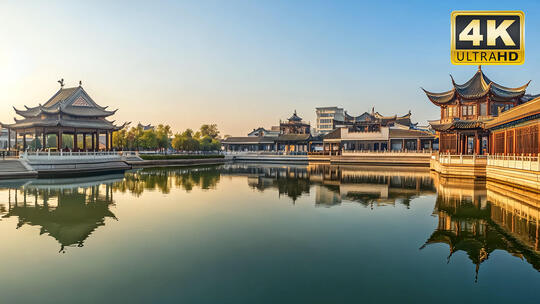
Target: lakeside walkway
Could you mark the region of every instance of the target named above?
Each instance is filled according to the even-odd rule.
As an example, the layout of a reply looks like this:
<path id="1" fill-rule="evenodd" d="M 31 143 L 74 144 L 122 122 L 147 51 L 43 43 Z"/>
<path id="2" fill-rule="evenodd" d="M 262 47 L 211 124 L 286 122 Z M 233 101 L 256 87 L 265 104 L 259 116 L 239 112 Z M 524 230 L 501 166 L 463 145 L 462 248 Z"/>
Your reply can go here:
<path id="1" fill-rule="evenodd" d="M 17 159 L 10 159 L 6 160 L 0 160 L 0 179 L 4 179 L 27 178 L 32 178 L 37 177 L 37 171 L 32 170 L 26 166 L 20 161 Z"/>

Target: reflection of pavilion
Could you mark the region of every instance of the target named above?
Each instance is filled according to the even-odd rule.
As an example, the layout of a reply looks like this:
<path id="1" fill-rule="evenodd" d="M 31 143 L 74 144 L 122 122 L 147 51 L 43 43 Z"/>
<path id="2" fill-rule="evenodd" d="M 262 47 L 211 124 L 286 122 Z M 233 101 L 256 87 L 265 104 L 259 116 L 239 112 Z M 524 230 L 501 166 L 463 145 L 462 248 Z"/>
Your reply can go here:
<path id="1" fill-rule="evenodd" d="M 40 234 L 47 234 L 56 239 L 61 245 L 60 251 L 64 253 L 64 248 L 68 246 L 75 246 L 82 247 L 85 240 L 99 227 L 105 225 L 105 218 L 116 218 L 109 208 L 113 203 L 113 194 L 111 182 L 121 179 L 121 176 L 111 176 L 109 180 L 103 181 L 103 176 L 97 178 L 85 178 L 65 180 L 34 180 L 27 183 L 21 188 L 8 189 L 8 209 L 4 217 L 8 218 L 14 216 L 18 218 L 17 229 L 25 225 L 40 226 Z"/>
<path id="2" fill-rule="evenodd" d="M 503 250 L 520 258 L 524 258 L 536 269 L 540 271 L 540 256 L 538 244 L 539 229 L 538 220 L 538 205 L 534 208 L 524 206 L 524 202 L 514 200 L 507 196 L 504 197 L 504 206 L 493 199 L 497 197 L 489 189 L 486 196 L 485 184 L 475 184 L 470 181 L 460 184 L 454 180 L 436 179 L 438 190 L 438 195 L 434 211 L 438 218 L 438 226 L 421 248 L 422 249 L 431 244 L 442 243 L 449 245 L 450 253 L 448 257 L 448 262 L 455 252 L 463 251 L 476 266 L 476 278 L 481 263 L 488 259 L 490 254 L 495 250 Z M 488 182 L 488 188 L 497 186 Z M 525 215 L 522 211 L 526 209 L 530 212 Z"/>

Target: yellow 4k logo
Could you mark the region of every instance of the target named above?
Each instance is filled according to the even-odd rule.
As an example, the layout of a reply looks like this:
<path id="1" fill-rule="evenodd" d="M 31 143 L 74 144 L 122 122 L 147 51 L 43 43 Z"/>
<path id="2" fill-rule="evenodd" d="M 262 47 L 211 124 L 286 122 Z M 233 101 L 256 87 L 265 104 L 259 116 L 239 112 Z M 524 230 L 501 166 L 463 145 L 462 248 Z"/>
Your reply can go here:
<path id="1" fill-rule="evenodd" d="M 451 61 L 455 64 L 523 64 L 524 60 L 524 13 L 520 11 L 453 11 L 451 17 L 452 28 L 451 43 Z"/>

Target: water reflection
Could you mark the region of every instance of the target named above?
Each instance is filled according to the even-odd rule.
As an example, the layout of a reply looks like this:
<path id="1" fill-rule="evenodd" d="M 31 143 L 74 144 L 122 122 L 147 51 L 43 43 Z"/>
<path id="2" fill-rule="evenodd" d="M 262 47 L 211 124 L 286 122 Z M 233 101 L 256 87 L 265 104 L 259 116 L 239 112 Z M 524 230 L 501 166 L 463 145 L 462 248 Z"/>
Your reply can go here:
<path id="1" fill-rule="evenodd" d="M 207 190 L 214 189 L 219 182 L 220 178 L 220 171 L 218 166 L 210 166 L 210 167 L 176 168 L 157 168 L 143 169 L 126 173 L 123 181 L 115 182 L 113 186 L 115 190 L 124 193 L 128 192 L 133 194 L 138 197 L 146 190 L 157 190 L 165 194 L 170 193 L 171 189 L 175 188 L 179 188 L 189 192 L 196 187 Z"/>
<path id="2" fill-rule="evenodd" d="M 7 199 L 0 202 L 0 214 L 3 219 L 17 219 L 16 229 L 26 225 L 38 227 L 41 234 L 54 238 L 60 245 L 60 252 L 65 252 L 67 247 L 82 247 L 95 230 L 107 224 L 107 219 L 118 220 L 112 210 L 115 205 L 114 196 L 123 193 L 139 197 L 147 191 L 158 191 L 166 195 L 176 189 L 185 192 L 216 189 L 224 177 L 245 178 L 245 185 L 256 191 L 274 193 L 278 197 L 285 196 L 293 205 L 300 199 L 310 199 L 316 207 L 329 207 L 338 206 L 344 202 L 355 203 L 370 208 L 399 205 L 412 209 L 411 202 L 420 196 L 434 204 L 433 215 L 437 217 L 436 227 L 425 232 L 426 241 L 420 248 L 425 251 L 432 244 L 445 244 L 449 247 L 448 262 L 458 252 L 464 252 L 473 264 L 477 277 L 481 266 L 495 250 L 503 250 L 526 261 L 536 269 L 540 271 L 539 234 L 540 201 L 538 195 L 491 182 L 479 183 L 441 178 L 424 170 L 408 168 L 338 166 L 320 165 L 298 166 L 284 166 L 249 164 L 230 164 L 221 166 L 182 168 L 145 169 L 128 172 L 124 175 L 52 180 L 32 180 L 0 182 L 0 194 Z"/>
<path id="3" fill-rule="evenodd" d="M 437 187 L 437 197 L 433 213 L 438 219 L 437 227 L 421 248 L 422 249 L 429 245 L 438 243 L 447 244 L 449 248 L 448 263 L 455 252 L 464 251 L 475 266 L 476 279 L 477 281 L 480 265 L 488 259 L 491 253 L 497 250 L 503 250 L 530 263 L 535 269 L 540 271 L 539 238 L 539 203 L 538 194 L 517 189 L 492 182 L 473 182 L 469 180 L 448 179 L 433 175 L 434 180 Z"/>
<path id="4" fill-rule="evenodd" d="M 339 205 L 344 201 L 355 202 L 372 207 L 400 203 L 409 207 L 410 202 L 413 198 L 423 195 L 436 193 L 428 171 L 409 168 L 402 168 L 398 170 L 387 168 L 348 166 L 315 165 L 303 166 L 284 166 L 278 167 L 269 165 L 239 164 L 223 166 L 222 175 L 246 176 L 250 187 L 262 191 L 269 189 L 277 190 L 278 194 L 290 197 L 293 203 L 303 195 L 309 195 L 313 187 L 315 191 L 315 205 L 320 206 L 330 206 Z"/>
<path id="5" fill-rule="evenodd" d="M 33 180 L 19 183 L 15 182 L 7 185 L 8 198 L 7 209 L 4 204 L 0 210 L 5 218 L 17 217 L 18 221 L 16 226 L 16 230 L 26 225 L 40 227 L 40 234 L 46 234 L 57 240 L 60 245 L 60 252 L 64 253 L 67 247 L 82 247 L 86 239 L 99 227 L 104 225 L 106 218 L 116 219 L 116 217 L 109 209 L 114 203 L 111 183 L 122 180 L 122 174 L 113 176 L 55 180 Z"/>

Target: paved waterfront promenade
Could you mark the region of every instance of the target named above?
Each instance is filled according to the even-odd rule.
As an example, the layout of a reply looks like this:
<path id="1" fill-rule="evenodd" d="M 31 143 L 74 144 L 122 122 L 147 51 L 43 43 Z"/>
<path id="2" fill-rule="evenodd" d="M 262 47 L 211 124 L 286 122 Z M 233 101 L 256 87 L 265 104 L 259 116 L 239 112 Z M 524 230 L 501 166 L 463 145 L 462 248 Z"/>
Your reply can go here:
<path id="1" fill-rule="evenodd" d="M 22 162 L 17 159 L 11 159 L 7 160 L 0 160 L 0 179 L 28 178 L 37 177 L 37 171 L 32 170 L 24 165 Z"/>

